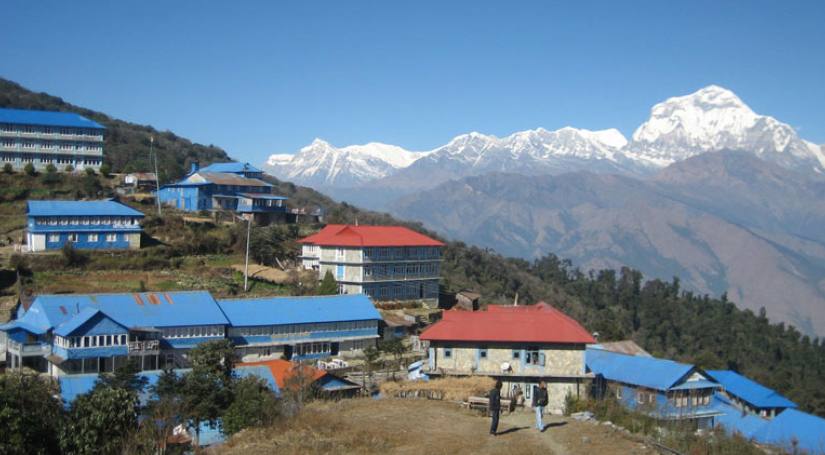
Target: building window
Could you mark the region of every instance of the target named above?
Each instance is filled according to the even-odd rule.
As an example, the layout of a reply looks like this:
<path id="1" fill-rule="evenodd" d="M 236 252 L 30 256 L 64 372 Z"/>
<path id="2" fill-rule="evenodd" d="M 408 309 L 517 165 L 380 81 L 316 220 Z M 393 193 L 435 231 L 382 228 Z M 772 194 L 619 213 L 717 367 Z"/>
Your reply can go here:
<path id="1" fill-rule="evenodd" d="M 98 242 L 98 234 L 88 234 L 87 238 L 88 242 Z"/>
<path id="2" fill-rule="evenodd" d="M 117 241 L 118 239 L 118 234 L 114 233 L 110 233 L 106 234 L 106 241 L 112 243 Z"/>
<path id="3" fill-rule="evenodd" d="M 528 365 L 543 366 L 545 365 L 545 357 L 544 353 L 539 350 L 535 348 L 531 348 L 526 351 L 525 357 L 525 361 Z"/>
<path id="4" fill-rule="evenodd" d="M 483 347 L 479 349 L 479 358 L 482 359 L 486 359 L 488 354 L 487 349 L 486 347 Z"/>
<path id="5" fill-rule="evenodd" d="M 60 240 L 60 235 L 58 234 L 49 234 L 48 237 L 48 242 L 53 243 L 59 242 Z"/>
<path id="6" fill-rule="evenodd" d="M 78 234 L 74 233 L 70 233 L 69 235 L 68 233 L 67 240 L 70 242 L 78 242 L 78 238 L 79 238 Z"/>
<path id="7" fill-rule="evenodd" d="M 516 349 L 512 350 L 512 359 L 515 360 L 519 360 L 520 358 L 520 350 L 514 350 Z"/>
<path id="8" fill-rule="evenodd" d="M 452 358 L 452 348 L 444 348 L 444 357 L 447 358 Z"/>

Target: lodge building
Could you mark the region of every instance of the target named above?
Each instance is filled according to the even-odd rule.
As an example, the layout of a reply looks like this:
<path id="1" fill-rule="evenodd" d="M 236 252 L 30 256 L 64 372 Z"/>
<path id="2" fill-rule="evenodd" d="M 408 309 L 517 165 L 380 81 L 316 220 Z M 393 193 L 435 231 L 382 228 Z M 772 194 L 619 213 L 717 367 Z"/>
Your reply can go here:
<path id="1" fill-rule="evenodd" d="M 39 200 L 29 200 L 27 204 L 26 240 L 28 251 L 33 252 L 59 249 L 69 242 L 78 249 L 140 249 L 142 228 L 140 223 L 144 217 L 143 213 L 114 200 L 79 201 Z"/>
<path id="2" fill-rule="evenodd" d="M 50 164 L 54 165 L 58 171 L 63 171 L 69 166 L 76 170 L 82 170 L 86 168 L 99 169 L 103 161 L 104 130 L 103 126 L 78 114 L 69 112 L 42 111 L 0 108 L 0 166 L 10 164 L 14 170 L 22 170 L 28 164 L 32 164 L 36 170 L 43 170 Z"/>

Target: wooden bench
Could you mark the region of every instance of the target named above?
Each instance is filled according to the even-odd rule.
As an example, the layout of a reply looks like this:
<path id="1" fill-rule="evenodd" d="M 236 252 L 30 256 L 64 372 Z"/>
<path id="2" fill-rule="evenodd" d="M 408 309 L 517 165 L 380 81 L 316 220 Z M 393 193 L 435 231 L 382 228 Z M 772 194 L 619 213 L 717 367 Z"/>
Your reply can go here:
<path id="1" fill-rule="evenodd" d="M 469 409 L 473 409 L 481 411 L 488 415 L 489 411 L 489 399 L 485 397 L 470 396 L 466 404 Z M 501 411 L 512 412 L 512 406 L 513 402 L 509 399 L 500 399 Z"/>

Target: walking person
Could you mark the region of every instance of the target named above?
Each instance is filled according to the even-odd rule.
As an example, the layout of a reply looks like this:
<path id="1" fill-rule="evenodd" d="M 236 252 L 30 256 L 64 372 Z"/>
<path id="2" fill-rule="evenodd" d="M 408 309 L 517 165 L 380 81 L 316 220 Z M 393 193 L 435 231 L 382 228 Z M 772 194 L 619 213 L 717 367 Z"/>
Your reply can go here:
<path id="1" fill-rule="evenodd" d="M 494 436 L 497 434 L 497 430 L 499 418 L 501 402 L 501 398 L 500 393 L 502 386 L 501 380 L 496 380 L 495 386 L 489 393 L 489 411 L 492 418 L 490 430 L 490 434 Z"/>
<path id="2" fill-rule="evenodd" d="M 532 401 L 532 405 L 535 411 L 536 419 L 536 429 L 541 432 L 544 430 L 542 419 L 543 412 L 548 403 L 548 394 L 545 381 L 540 381 L 538 388 L 534 390 Z"/>

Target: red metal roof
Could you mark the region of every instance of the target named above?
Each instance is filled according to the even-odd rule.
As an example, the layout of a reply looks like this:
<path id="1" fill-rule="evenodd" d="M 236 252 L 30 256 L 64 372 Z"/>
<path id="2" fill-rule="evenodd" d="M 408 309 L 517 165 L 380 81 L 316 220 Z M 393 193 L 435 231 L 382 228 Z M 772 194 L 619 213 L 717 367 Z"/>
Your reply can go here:
<path id="1" fill-rule="evenodd" d="M 532 306 L 489 306 L 487 311 L 470 312 L 464 311 L 444 311 L 442 320 L 427 328 L 421 335 L 421 340 L 441 341 L 507 342 L 584 344 L 595 343 L 595 339 L 576 321 L 548 304 L 542 302 Z"/>
<path id="2" fill-rule="evenodd" d="M 441 242 L 402 226 L 366 226 L 344 225 L 327 225 L 322 230 L 299 241 L 301 243 L 329 246 L 382 247 L 421 246 L 444 246 Z"/>

